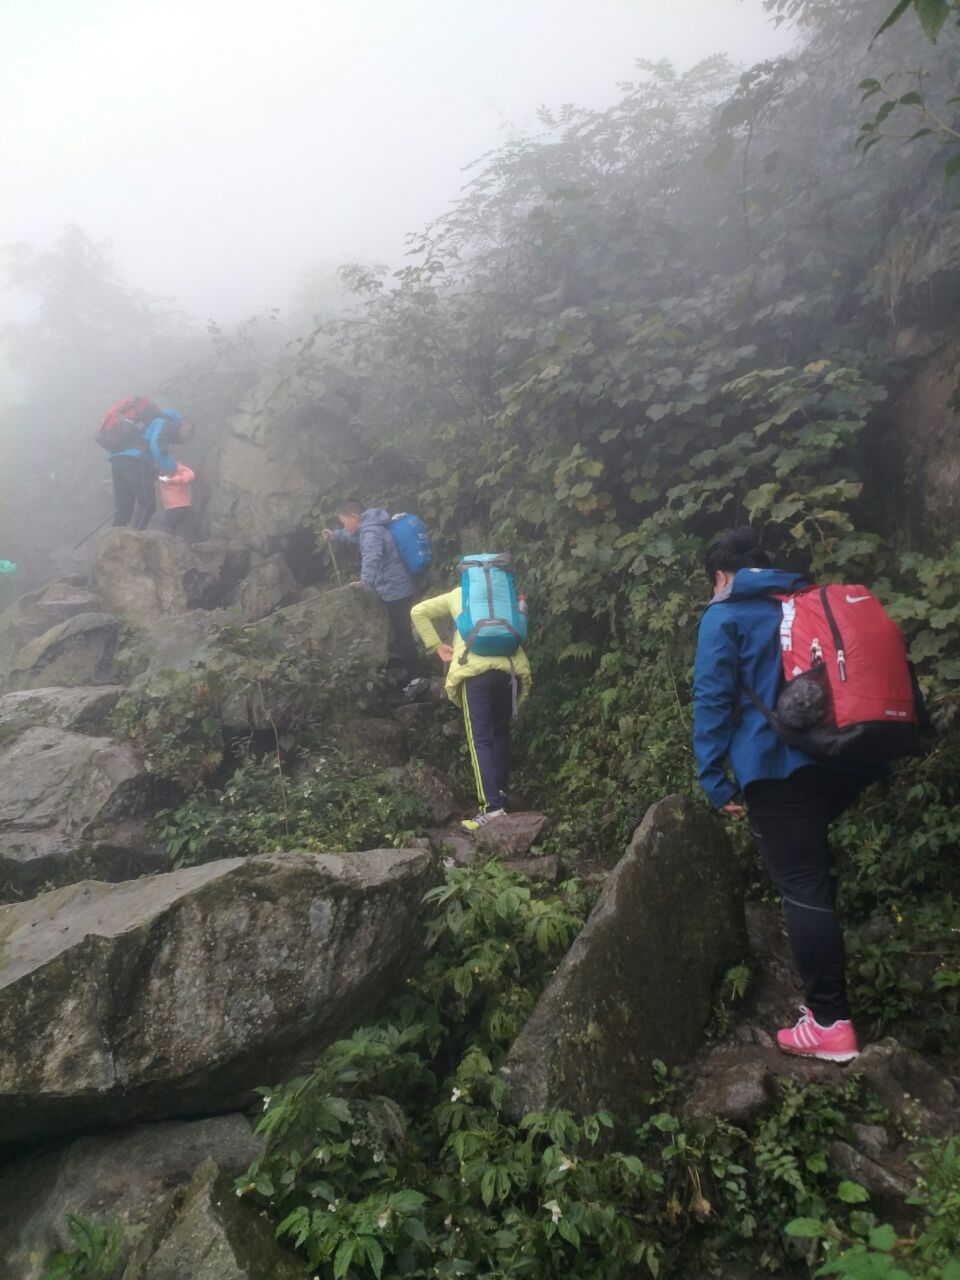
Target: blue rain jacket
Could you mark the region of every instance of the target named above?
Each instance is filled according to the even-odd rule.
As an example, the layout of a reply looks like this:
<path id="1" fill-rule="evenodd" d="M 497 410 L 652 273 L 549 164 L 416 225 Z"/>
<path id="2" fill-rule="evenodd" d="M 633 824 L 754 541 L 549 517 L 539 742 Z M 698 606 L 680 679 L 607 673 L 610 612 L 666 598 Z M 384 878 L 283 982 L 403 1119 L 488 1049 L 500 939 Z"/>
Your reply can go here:
<path id="1" fill-rule="evenodd" d="M 139 457 L 148 456 L 161 473 L 172 474 L 176 471 L 176 459 L 164 452 L 165 443 L 161 438 L 161 434 L 166 427 L 181 425 L 182 417 L 177 410 L 163 409 L 160 416 L 150 422 L 143 430 L 142 437 L 147 446 L 147 452 L 137 446 L 114 452 L 108 453 L 108 461 L 120 456 Z"/>
<path id="2" fill-rule="evenodd" d="M 381 599 L 386 603 L 416 595 L 416 586 L 400 555 L 390 529 L 391 519 L 384 509 L 372 508 L 363 513 L 357 535 L 342 529 L 334 531 L 332 539 L 358 545 L 361 557 L 361 582 L 374 588 Z"/>
<path id="3" fill-rule="evenodd" d="M 783 683 L 779 632 L 781 615 L 780 602 L 768 598 L 771 592 L 787 592 L 805 584 L 797 575 L 774 569 L 742 569 L 735 576 L 727 597 L 712 601 L 701 619 L 695 665 L 694 698 L 694 747 L 700 782 L 715 809 L 735 799 L 739 790 L 760 779 L 782 779 L 815 762 L 813 758 L 782 741 L 743 689 L 741 678 L 749 684 L 768 707 L 773 707 Z M 725 767 L 728 761 L 737 783 L 732 782 Z"/>

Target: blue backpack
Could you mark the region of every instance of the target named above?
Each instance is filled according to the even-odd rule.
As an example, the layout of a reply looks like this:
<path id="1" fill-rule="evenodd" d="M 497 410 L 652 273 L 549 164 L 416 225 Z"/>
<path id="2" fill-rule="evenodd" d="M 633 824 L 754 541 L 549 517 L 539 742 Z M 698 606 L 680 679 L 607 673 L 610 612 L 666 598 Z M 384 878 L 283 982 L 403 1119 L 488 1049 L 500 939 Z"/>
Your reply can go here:
<path id="1" fill-rule="evenodd" d="M 465 663 L 472 652 L 481 657 L 512 657 L 527 637 L 527 618 L 525 603 L 518 596 L 509 554 L 479 554 L 462 558 L 459 564 L 461 576 L 462 610 L 456 620 L 456 626 L 466 645 L 459 662 Z"/>
<path id="2" fill-rule="evenodd" d="M 411 575 L 415 576 L 425 571 L 432 563 L 432 552 L 429 531 L 423 521 L 412 513 L 401 513 L 392 517 L 390 528 L 401 559 Z"/>

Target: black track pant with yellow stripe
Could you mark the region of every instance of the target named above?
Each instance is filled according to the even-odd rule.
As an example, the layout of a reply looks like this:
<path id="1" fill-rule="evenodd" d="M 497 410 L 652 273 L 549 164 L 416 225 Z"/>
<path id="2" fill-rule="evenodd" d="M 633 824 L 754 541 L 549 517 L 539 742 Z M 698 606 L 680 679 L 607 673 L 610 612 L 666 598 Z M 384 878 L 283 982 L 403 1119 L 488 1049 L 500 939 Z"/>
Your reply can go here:
<path id="1" fill-rule="evenodd" d="M 462 698 L 467 739 L 473 764 L 481 813 L 503 807 L 503 798 L 508 786 L 510 762 L 510 726 L 513 709 L 513 694 L 511 677 L 507 672 L 491 670 L 464 679 Z"/>

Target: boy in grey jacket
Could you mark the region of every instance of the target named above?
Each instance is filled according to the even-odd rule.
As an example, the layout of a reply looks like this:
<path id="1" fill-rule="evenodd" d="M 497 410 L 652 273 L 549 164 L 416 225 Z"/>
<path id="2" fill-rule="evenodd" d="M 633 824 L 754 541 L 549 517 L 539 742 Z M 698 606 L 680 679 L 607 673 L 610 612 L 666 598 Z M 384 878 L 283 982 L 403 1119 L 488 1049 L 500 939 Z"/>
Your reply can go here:
<path id="1" fill-rule="evenodd" d="M 409 679 L 419 674 L 423 664 L 412 633 L 410 613 L 416 594 L 415 583 L 399 553 L 390 528 L 391 518 L 383 508 L 365 509 L 357 500 L 344 501 L 337 514 L 342 528 L 338 530 L 323 529 L 323 539 L 346 542 L 358 547 L 361 559 L 360 583 L 373 588 L 381 599 L 389 616 L 398 655 Z"/>

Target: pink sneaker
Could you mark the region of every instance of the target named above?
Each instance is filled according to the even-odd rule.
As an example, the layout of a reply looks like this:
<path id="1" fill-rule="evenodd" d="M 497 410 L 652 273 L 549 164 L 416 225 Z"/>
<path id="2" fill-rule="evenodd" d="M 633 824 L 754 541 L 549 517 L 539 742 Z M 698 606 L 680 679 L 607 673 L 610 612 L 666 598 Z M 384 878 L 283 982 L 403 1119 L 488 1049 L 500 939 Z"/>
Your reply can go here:
<path id="1" fill-rule="evenodd" d="M 859 1055 L 857 1038 L 850 1020 L 839 1020 L 826 1027 L 820 1025 L 809 1010 L 801 1006 L 801 1017 L 793 1028 L 780 1030 L 777 1034 L 778 1047 L 783 1051 L 794 1055 L 841 1063 L 849 1062 Z"/>

